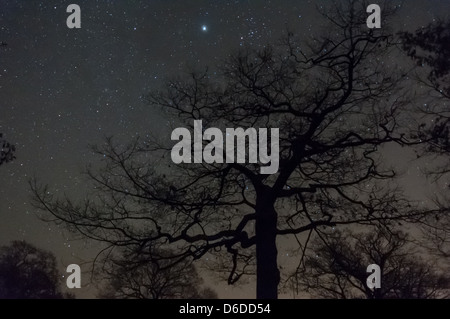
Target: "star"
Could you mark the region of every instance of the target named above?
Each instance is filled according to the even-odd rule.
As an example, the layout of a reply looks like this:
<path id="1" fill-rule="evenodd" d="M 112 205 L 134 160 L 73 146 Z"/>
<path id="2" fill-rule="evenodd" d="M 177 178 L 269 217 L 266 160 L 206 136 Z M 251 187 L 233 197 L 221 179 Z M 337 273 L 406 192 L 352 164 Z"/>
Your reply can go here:
<path id="1" fill-rule="evenodd" d="M 202 31 L 205 32 L 209 29 L 208 28 L 206 25 L 202 25 Z"/>

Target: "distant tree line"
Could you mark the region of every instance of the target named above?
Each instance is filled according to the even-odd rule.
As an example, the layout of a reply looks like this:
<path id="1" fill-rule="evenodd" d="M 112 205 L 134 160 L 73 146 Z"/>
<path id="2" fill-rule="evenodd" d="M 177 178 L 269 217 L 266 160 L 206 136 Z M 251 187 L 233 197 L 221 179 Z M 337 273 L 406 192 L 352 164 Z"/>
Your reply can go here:
<path id="1" fill-rule="evenodd" d="M 13 241 L 10 245 L 0 247 L 0 299 L 55 299 L 72 298 L 75 296 L 62 292 L 62 275 L 58 270 L 55 256 L 51 253 L 38 248 L 24 241 Z"/>

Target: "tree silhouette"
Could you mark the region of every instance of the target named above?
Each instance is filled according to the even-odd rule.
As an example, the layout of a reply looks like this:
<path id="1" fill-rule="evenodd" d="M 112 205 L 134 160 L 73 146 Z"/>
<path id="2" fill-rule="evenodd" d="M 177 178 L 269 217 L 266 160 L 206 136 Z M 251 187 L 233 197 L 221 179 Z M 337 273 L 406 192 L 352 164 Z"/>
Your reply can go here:
<path id="1" fill-rule="evenodd" d="M 23 241 L 14 241 L 8 246 L 4 246 L 0 247 L 0 299 L 59 299 L 72 296 L 63 294 L 60 289 L 59 282 L 61 277 L 57 269 L 56 260 L 53 254 L 37 248 L 30 244 Z"/>
<path id="2" fill-rule="evenodd" d="M 15 158 L 14 154 L 15 150 L 15 146 L 9 143 L 3 138 L 3 134 L 1 132 L 0 135 L 0 165 L 1 165 L 10 161 L 14 159 Z M 2 41 L 0 43 L 0 47 L 6 47 L 7 45 L 8 44 Z"/>
<path id="3" fill-rule="evenodd" d="M 15 146 L 10 144 L 10 143 L 5 140 L 2 133 L 0 133 L 0 165 L 11 161 L 16 158 L 15 157 L 14 155 L 15 151 Z"/>
<path id="4" fill-rule="evenodd" d="M 432 125 L 421 124 L 424 127 L 429 127 L 427 134 L 433 137 L 430 141 L 428 150 L 436 153 L 445 154 L 449 154 L 450 150 L 450 115 L 449 108 L 445 104 L 450 98 L 450 85 L 448 84 L 450 79 L 450 20 L 446 21 L 439 20 L 413 32 L 404 32 L 400 33 L 401 44 L 403 49 L 410 58 L 417 62 L 418 65 L 425 67 L 425 77 L 417 76 L 418 81 L 430 89 L 429 96 L 434 98 L 433 103 L 429 104 L 422 108 L 423 113 L 433 116 L 434 120 Z M 444 173 L 448 173 L 449 169 L 448 164 Z M 444 99 L 444 106 L 441 104 Z"/>
<path id="5" fill-rule="evenodd" d="M 168 81 L 166 89 L 147 95 L 149 103 L 166 111 L 175 126 L 193 128 L 193 120 L 202 120 L 204 127 L 231 128 L 280 128 L 280 160 L 278 173 L 271 175 L 260 174 L 261 164 L 231 163 L 203 163 L 174 165 L 170 160 L 171 145 L 163 141 L 133 141 L 128 146 L 116 145 L 111 138 L 95 151 L 105 160 L 103 169 L 88 172 L 97 193 L 84 203 L 55 198 L 49 190 L 35 181 L 32 185 L 36 206 L 53 215 L 53 219 L 89 238 L 107 243 L 110 247 L 127 246 L 143 250 L 152 245 L 168 245 L 174 253 L 165 268 L 187 260 L 211 256 L 222 263 L 221 271 L 228 270 L 228 284 L 234 284 L 244 275 L 256 273 L 257 298 L 277 298 L 280 272 L 277 262 L 277 240 L 285 238 L 303 245 L 298 236 L 318 229 L 346 225 L 389 223 L 398 220 L 419 222 L 423 213 L 403 197 L 400 189 L 394 186 L 395 171 L 383 165 L 379 149 L 390 142 L 408 147 L 428 141 L 418 136 L 417 129 L 408 125 L 408 88 L 402 85 L 407 74 L 382 61 L 397 48 L 391 45 L 392 35 L 386 22 L 382 29 L 367 29 L 366 2 L 349 1 L 322 12 L 324 20 L 324 33 L 307 41 L 300 41 L 290 32 L 277 44 L 254 50 L 249 48 L 232 55 L 216 72 L 193 73 L 188 79 Z M 392 11 L 386 7 L 383 15 L 387 22 Z"/>
<path id="6" fill-rule="evenodd" d="M 423 244 L 435 254 L 446 258 L 450 257 L 450 215 L 449 179 L 450 167 L 449 163 L 450 145 L 450 109 L 448 105 L 450 101 L 450 20 L 438 20 L 414 32 L 401 32 L 402 47 L 410 58 L 416 61 L 418 65 L 425 67 L 425 74 L 418 75 L 417 80 L 428 89 L 428 100 L 432 101 L 421 108 L 423 115 L 422 134 L 433 137 L 419 156 L 435 155 L 439 156 L 444 164 L 433 166 L 425 172 L 436 181 L 444 181 L 442 192 L 436 195 L 434 202 L 441 212 L 441 218 L 429 218 L 423 228 L 426 240 Z"/>
<path id="7" fill-rule="evenodd" d="M 414 248 L 406 234 L 398 231 L 392 232 L 380 227 L 377 232 L 356 233 L 348 231 L 336 231 L 332 233 L 323 234 L 315 239 L 310 252 L 305 258 L 304 268 L 298 270 L 292 278 L 297 288 L 302 288 L 315 296 L 345 299 L 353 298 L 384 299 L 400 298 L 409 299 L 449 298 L 450 290 L 450 277 L 445 272 L 439 270 L 433 262 L 426 262 L 421 259 L 419 253 L 414 254 Z M 381 288 L 373 289 L 368 288 L 366 282 L 368 275 L 366 269 L 369 264 L 376 264 L 380 266 L 381 272 Z"/>
<path id="8" fill-rule="evenodd" d="M 147 254 L 132 252 L 123 253 L 119 257 L 109 258 L 100 272 L 102 277 L 107 280 L 107 285 L 102 290 L 100 294 L 100 298 L 117 299 L 177 299 L 181 298 L 188 299 L 210 299 L 217 298 L 216 293 L 211 289 L 207 287 L 202 287 L 202 280 L 193 264 L 185 260 L 172 267 L 165 267 L 164 257 L 170 262 L 172 254 L 166 251 L 153 249 L 151 254 Z"/>
<path id="9" fill-rule="evenodd" d="M 431 68 L 427 78 L 431 81 L 436 81 L 449 75 L 450 71 L 450 61 L 448 57 L 450 53 L 450 21 L 445 21 L 439 20 L 430 24 L 417 30 L 413 33 L 409 32 L 404 32 L 400 33 L 402 41 L 402 46 L 406 53 L 421 66 L 425 64 Z M 446 92 L 439 92 L 442 93 L 448 93 L 450 87 L 444 87 Z"/>

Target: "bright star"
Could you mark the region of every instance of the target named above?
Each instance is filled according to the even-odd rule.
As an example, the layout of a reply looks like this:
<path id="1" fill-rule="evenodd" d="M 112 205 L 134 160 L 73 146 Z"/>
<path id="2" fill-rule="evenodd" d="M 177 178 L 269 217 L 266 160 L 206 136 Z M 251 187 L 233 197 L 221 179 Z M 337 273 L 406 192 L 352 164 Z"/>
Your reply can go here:
<path id="1" fill-rule="evenodd" d="M 208 29 L 209 28 L 205 25 L 202 26 L 202 31 L 206 32 Z"/>

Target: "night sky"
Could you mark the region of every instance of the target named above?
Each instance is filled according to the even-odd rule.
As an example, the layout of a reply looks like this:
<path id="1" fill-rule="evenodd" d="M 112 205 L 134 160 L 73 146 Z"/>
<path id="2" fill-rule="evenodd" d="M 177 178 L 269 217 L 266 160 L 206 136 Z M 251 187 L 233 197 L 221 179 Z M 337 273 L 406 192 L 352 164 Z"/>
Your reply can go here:
<path id="1" fill-rule="evenodd" d="M 161 1 L 68 1 L 0 0 L 0 40 L 9 45 L 0 48 L 0 130 L 8 141 L 17 146 L 16 161 L 0 166 L 0 245 L 7 244 L 10 240 L 23 239 L 55 253 L 64 271 L 64 265 L 90 259 L 96 245 L 71 240 L 71 235 L 63 230 L 39 220 L 31 204 L 28 179 L 35 176 L 50 186 L 57 193 L 83 198 L 85 178 L 81 173 L 88 164 L 98 160 L 88 148 L 88 144 L 101 143 L 105 136 L 113 135 L 125 141 L 135 136 L 145 136 L 150 133 L 170 137 L 168 128 L 170 120 L 159 110 L 150 108 L 141 97 L 162 84 L 165 78 L 181 75 L 192 68 L 198 69 L 210 65 L 212 69 L 230 53 L 242 46 L 258 46 L 275 42 L 288 27 L 296 33 L 307 36 L 320 30 L 321 26 L 315 12 L 315 6 L 327 5 L 330 1 Z M 395 25 L 412 30 L 450 12 L 450 0 L 409 0 L 404 3 Z M 422 187 L 431 192 L 419 173 L 420 163 L 415 162 L 404 171 L 412 195 L 426 197 Z M 81 6 L 81 29 L 68 29 L 66 8 L 71 2 Z M 254 297 L 254 285 L 237 288 L 217 288 L 220 297 Z M 390 161 L 405 160 L 397 148 L 386 149 Z M 93 292 L 87 288 L 76 295 L 91 297 Z"/>

